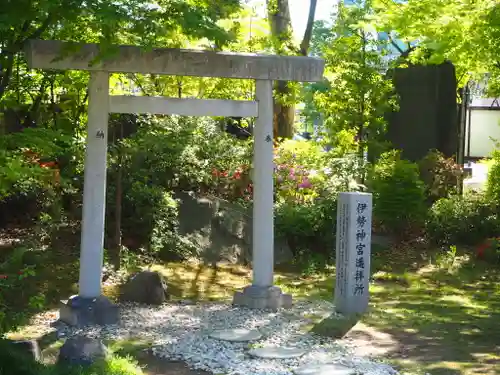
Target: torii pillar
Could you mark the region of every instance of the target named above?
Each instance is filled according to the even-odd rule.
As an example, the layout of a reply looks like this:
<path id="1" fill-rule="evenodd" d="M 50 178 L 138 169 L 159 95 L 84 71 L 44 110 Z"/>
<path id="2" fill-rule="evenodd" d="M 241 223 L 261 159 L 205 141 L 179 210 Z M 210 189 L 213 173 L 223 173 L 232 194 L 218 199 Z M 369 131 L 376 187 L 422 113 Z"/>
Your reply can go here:
<path id="1" fill-rule="evenodd" d="M 90 72 L 88 130 L 86 146 L 80 268 L 79 293 L 61 306 L 61 319 L 72 325 L 101 324 L 117 323 L 119 316 L 118 308 L 101 294 L 105 215 L 107 139 L 109 113 L 139 113 L 214 116 L 257 117 L 254 133 L 254 194 L 253 217 L 253 283 L 234 296 L 234 304 L 257 308 L 274 309 L 291 306 L 291 296 L 283 294 L 279 288 L 273 285 L 274 254 L 273 169 L 273 110 L 272 89 L 274 80 L 288 81 L 316 82 L 323 79 L 324 61 L 316 58 L 297 56 L 277 56 L 177 49 L 155 49 L 147 51 L 135 46 L 116 46 L 114 55 L 95 63 L 100 51 L 99 46 L 94 44 L 82 44 L 76 53 L 73 45 L 67 42 L 32 40 L 27 44 L 26 53 L 29 67 L 50 70 L 84 70 Z M 248 79 L 256 80 L 256 101 L 199 100 L 156 97 L 109 96 L 109 76 L 111 72 Z"/>

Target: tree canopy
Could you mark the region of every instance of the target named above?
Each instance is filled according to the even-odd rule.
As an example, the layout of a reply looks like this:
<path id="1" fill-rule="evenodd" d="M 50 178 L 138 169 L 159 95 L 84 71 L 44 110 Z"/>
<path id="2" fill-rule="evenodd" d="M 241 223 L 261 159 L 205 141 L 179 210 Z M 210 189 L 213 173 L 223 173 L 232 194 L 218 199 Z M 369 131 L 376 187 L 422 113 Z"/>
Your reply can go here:
<path id="1" fill-rule="evenodd" d="M 163 0 L 147 3 L 137 0 L 102 1 L 98 0 L 42 0 L 38 1 L 28 0 L 15 1 L 6 0 L 2 5 L 0 16 L 0 99 L 1 101 L 11 81 L 17 58 L 27 39 L 55 39 L 88 42 L 99 42 L 104 47 L 112 43 L 120 43 L 162 47 L 171 46 L 180 46 L 184 40 L 205 39 L 219 48 L 235 38 L 238 26 L 238 22 L 233 22 L 230 28 L 222 27 L 218 21 L 229 17 L 240 9 L 240 0 L 224 0 L 220 1 L 208 0 Z"/>
<path id="2" fill-rule="evenodd" d="M 476 77 L 486 73 L 491 74 L 490 88 L 498 92 L 495 82 L 500 72 L 499 58 L 500 54 L 500 3 L 495 0 L 408 0 L 404 2 L 397 0 L 377 0 L 374 4 L 378 14 L 372 20 L 377 26 L 380 31 L 396 31 L 399 37 L 408 42 L 418 41 L 418 46 L 411 54 L 414 60 L 429 63 L 438 63 L 448 59 L 457 67 L 458 77 L 462 84 L 472 77 Z"/>

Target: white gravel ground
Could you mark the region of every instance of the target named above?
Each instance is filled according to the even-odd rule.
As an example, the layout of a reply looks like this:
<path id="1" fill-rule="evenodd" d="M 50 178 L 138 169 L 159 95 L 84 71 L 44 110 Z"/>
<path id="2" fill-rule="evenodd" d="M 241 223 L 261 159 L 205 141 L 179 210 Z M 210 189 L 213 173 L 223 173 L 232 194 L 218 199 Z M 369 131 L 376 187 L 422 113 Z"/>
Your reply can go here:
<path id="1" fill-rule="evenodd" d="M 342 364 L 356 370 L 355 374 L 372 375 L 392 375 L 398 373 L 389 366 L 364 358 L 354 356 L 350 348 L 340 344 L 334 340 L 302 332 L 299 327 L 311 323 L 310 316 L 329 315 L 334 311 L 331 302 L 297 302 L 292 309 L 275 312 L 252 310 L 221 304 L 198 304 L 194 305 L 170 304 L 155 308 L 127 304 L 121 306 L 122 316 L 120 324 L 101 328 L 95 327 L 79 330 L 64 328 L 64 335 L 84 334 L 105 339 L 119 340 L 131 337 L 151 340 L 154 344 L 153 351 L 156 356 L 170 360 L 183 360 L 192 368 L 209 371 L 215 374 L 240 375 L 293 375 L 293 370 L 304 365 L 335 363 Z M 272 346 L 270 345 L 303 348 L 307 349 L 307 354 L 298 359 L 268 360 L 252 358 L 248 354 L 248 349 L 258 346 Z M 258 329 L 263 335 L 261 340 L 251 343 L 235 343 L 216 340 L 208 337 L 212 330 L 229 328 Z"/>

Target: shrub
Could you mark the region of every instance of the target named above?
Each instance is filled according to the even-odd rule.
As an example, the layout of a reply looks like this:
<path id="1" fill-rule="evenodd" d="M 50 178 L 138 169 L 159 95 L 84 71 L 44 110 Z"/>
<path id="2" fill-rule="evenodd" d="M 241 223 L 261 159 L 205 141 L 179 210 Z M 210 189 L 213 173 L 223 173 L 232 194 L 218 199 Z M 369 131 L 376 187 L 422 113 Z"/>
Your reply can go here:
<path id="1" fill-rule="evenodd" d="M 123 139 L 116 147 L 110 161 L 108 206 L 109 218 L 107 228 L 109 239 L 113 231 L 111 224 L 116 203 L 116 185 L 118 168 L 122 168 L 122 220 L 123 244 L 132 250 L 146 249 L 149 256 L 161 252 L 166 256 L 183 251 L 177 244 L 177 202 L 172 198 L 171 191 L 190 190 L 214 193 L 225 198 L 233 198 L 230 192 L 236 195 L 237 185 L 228 187 L 228 183 L 218 171 L 236 171 L 237 166 L 248 164 L 248 156 L 251 149 L 249 142 L 238 141 L 220 129 L 215 121 L 171 116 L 162 118 L 145 116 L 139 118 L 138 130 L 129 138 Z M 121 157 L 121 164 L 116 156 L 119 150 Z M 248 167 L 243 173 L 248 174 Z"/>
<path id="2" fill-rule="evenodd" d="M 327 255 L 331 255 L 335 236 L 337 204 L 336 195 L 332 195 L 328 197 L 320 197 L 315 200 L 299 204 L 289 201 L 277 205 L 275 217 L 275 222 L 276 234 L 286 239 L 291 248 L 294 256 L 298 256 L 302 251 L 306 250 L 309 255 L 318 254 Z"/>
<path id="3" fill-rule="evenodd" d="M 45 189 L 49 189 L 60 182 L 60 172 L 57 160 L 64 154 L 64 150 L 69 149 L 71 138 L 55 130 L 39 128 L 26 128 L 21 132 L 6 134 L 0 138 L 0 201 L 5 198 L 19 194 L 25 195 Z"/>
<path id="4" fill-rule="evenodd" d="M 250 142 L 239 141 L 219 129 L 217 123 L 211 120 L 183 118 L 172 116 L 167 118 L 143 118 L 137 132 L 130 138 L 122 141 L 121 151 L 123 155 L 123 175 L 130 181 L 141 181 L 151 185 L 162 187 L 167 190 L 199 190 L 200 188 L 211 189 L 215 187 L 212 171 L 215 169 L 221 171 L 233 170 L 237 167 L 248 163 L 251 152 Z"/>
<path id="5" fill-rule="evenodd" d="M 446 158 L 443 154 L 436 150 L 432 150 L 419 162 L 420 174 L 422 179 L 425 184 L 426 190 L 426 194 L 430 202 L 432 203 L 441 198 L 447 197 L 451 194 L 457 192 L 457 186 L 464 173 L 463 168 L 459 165 L 451 158 Z"/>
<path id="6" fill-rule="evenodd" d="M 376 223 L 380 224 L 383 230 L 401 234 L 405 234 L 407 230 L 420 226 L 423 222 L 425 215 L 425 188 L 423 183 L 419 177 L 419 171 L 417 165 L 406 160 L 401 159 L 399 151 L 394 150 L 383 154 L 375 165 L 369 170 L 367 182 L 373 194 L 374 218 Z"/>
<path id="7" fill-rule="evenodd" d="M 40 294 L 34 295 L 33 290 L 27 288 L 27 285 L 31 285 L 37 281 L 26 280 L 36 276 L 37 272 L 37 268 L 40 269 L 40 259 L 34 258 L 32 264 L 28 265 L 26 261 L 34 253 L 24 246 L 15 248 L 10 251 L 5 251 L 4 258 L 0 264 L 0 334 L 14 329 L 25 323 L 31 312 L 38 311 L 44 306 L 45 296 L 38 291 L 36 291 Z M 26 301 L 28 295 L 30 297 L 29 301 Z"/>
<path id="8" fill-rule="evenodd" d="M 326 188 L 333 192 L 358 191 L 365 190 L 367 187 L 357 181 L 361 178 L 360 177 L 365 176 L 367 170 L 365 161 L 356 154 L 348 154 L 339 158 L 334 156 L 335 154 L 328 153 L 325 158 L 326 160 L 326 166 L 323 170 L 328 177 L 326 181 Z"/>
<path id="9" fill-rule="evenodd" d="M 292 164 L 308 170 L 316 170 L 324 166 L 325 161 L 324 160 L 326 154 L 320 150 L 321 148 L 318 143 L 309 141 L 287 140 L 279 144 L 275 151 L 275 160 L 276 164 Z"/>
<path id="10" fill-rule="evenodd" d="M 123 198 L 122 205 L 122 222 L 123 244 L 127 247 L 134 250 L 141 249 L 145 249 L 149 255 L 156 254 L 161 251 L 175 246 L 175 242 L 178 220 L 178 204 L 171 194 L 160 187 L 156 186 L 149 186 L 139 182 L 135 182 L 126 188 Z M 113 227 L 108 224 L 108 228 Z"/>
<path id="11" fill-rule="evenodd" d="M 476 193 L 467 193 L 463 195 L 453 195 L 448 198 L 443 198 L 435 202 L 431 208 L 426 223 L 426 233 L 430 240 L 438 244 L 462 244 L 471 245 L 479 243 L 489 237 L 493 237 L 497 235 L 500 228 L 500 221 L 494 206 L 488 202 L 488 198 L 485 195 Z"/>
<path id="12" fill-rule="evenodd" d="M 337 158 L 333 152 L 322 152 L 319 159 L 308 164 L 307 157 L 287 154 L 283 157 L 278 148 L 275 177 L 276 181 L 276 225 L 277 235 L 282 236 L 287 239 L 296 259 L 307 262 L 316 261 L 318 256 L 323 259 L 330 258 L 333 254 L 332 248 L 334 241 L 336 224 L 337 196 L 340 191 L 349 191 L 358 190 L 362 187 L 356 183 L 354 179 L 361 170 L 359 159 L 355 156 L 351 157 Z"/>
<path id="13" fill-rule="evenodd" d="M 490 262 L 496 263 L 500 262 L 500 237 L 492 237 L 494 238 L 489 238 L 485 241 L 476 247 L 476 255 L 478 259 L 484 260 Z"/>
<path id="14" fill-rule="evenodd" d="M 212 187 L 209 191 L 218 197 L 231 201 L 235 201 L 242 200 L 242 203 L 252 201 L 253 185 L 251 178 L 251 172 L 250 165 L 246 164 L 229 170 L 219 170 L 214 168 L 212 171 Z"/>
<path id="15" fill-rule="evenodd" d="M 488 169 L 488 173 L 486 187 L 486 195 L 495 205 L 500 206 L 500 150 L 494 150 L 492 157 L 492 161 Z"/>

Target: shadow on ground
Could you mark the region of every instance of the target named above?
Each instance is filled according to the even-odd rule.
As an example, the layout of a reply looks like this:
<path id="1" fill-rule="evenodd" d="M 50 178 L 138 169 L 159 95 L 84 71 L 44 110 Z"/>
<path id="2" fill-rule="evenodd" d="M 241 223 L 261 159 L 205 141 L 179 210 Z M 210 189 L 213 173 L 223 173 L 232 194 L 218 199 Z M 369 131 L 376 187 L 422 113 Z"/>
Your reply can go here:
<path id="1" fill-rule="evenodd" d="M 463 258 L 450 269 L 435 266 L 436 254 L 414 246 L 390 249 L 374 248 L 372 256 L 372 274 L 370 311 L 359 319 L 342 319 L 319 317 L 311 317 L 311 325 L 305 329 L 338 339 L 353 341 L 371 355 L 389 358 L 392 363 L 413 374 L 450 375 L 491 375 L 500 373 L 500 280 L 500 267 Z M 170 293 L 174 299 L 186 299 L 212 301 L 230 301 L 234 292 L 251 283 L 251 270 L 245 267 L 216 264 L 169 263 L 152 267 L 164 274 L 168 281 Z M 77 252 L 66 249 L 50 256 L 52 267 L 37 267 L 37 274 L 30 280 L 29 287 L 18 289 L 16 301 L 26 301 L 28 296 L 45 295 L 45 307 L 51 307 L 63 296 L 68 296 L 75 292 L 78 273 Z M 274 280 L 284 291 L 293 294 L 295 299 L 333 299 L 335 271 L 333 267 L 326 267 L 320 272 L 306 274 L 292 267 L 278 269 Z M 122 352 L 134 352 L 139 356 L 142 351 L 136 351 L 140 344 L 130 344 L 130 349 L 121 348 Z M 49 264 L 43 262 L 48 253 L 39 253 L 36 264 Z M 28 318 L 38 309 L 34 309 L 24 315 Z M 371 348 L 379 348 L 379 352 L 370 352 Z M 113 290 L 109 289 L 104 291 L 112 296 Z M 156 369 L 151 374 L 163 374 Z"/>
<path id="2" fill-rule="evenodd" d="M 312 317 L 313 324 L 308 329 L 316 333 L 354 342 L 364 350 L 363 354 L 388 358 L 399 367 L 416 374 L 430 374 L 491 375 L 500 373 L 500 272 L 489 264 L 463 259 L 451 270 L 433 266 L 436 252 L 427 252 L 422 249 L 375 249 L 373 256 L 373 281 L 370 287 L 371 295 L 370 312 L 360 319 L 345 319 Z M 243 267 L 218 265 L 189 265 L 171 264 L 156 268 L 166 275 L 170 284 L 175 286 L 175 298 L 181 298 L 229 301 L 233 292 L 251 283 L 251 272 Z M 298 299 L 333 299 L 334 268 L 328 268 L 323 272 L 312 275 L 299 275 L 296 270 L 281 270 L 276 273 L 275 283 Z"/>
<path id="3" fill-rule="evenodd" d="M 424 261 L 407 264 L 395 262 L 397 255 L 387 254 L 384 258 L 393 261 L 382 263 L 375 257 L 373 282 L 370 287 L 371 297 L 371 307 L 369 312 L 359 320 L 329 318 L 318 323 L 311 329 L 315 332 L 337 338 L 348 338 L 354 341 L 361 339 L 379 347 L 387 343 L 383 356 L 412 373 L 475 375 L 491 375 L 500 373 L 500 271 L 490 264 L 481 263 L 464 257 L 451 269 L 432 266 L 426 258 L 436 255 L 420 253 L 420 258 Z M 325 283 L 321 285 L 316 284 L 317 289 L 329 290 L 328 294 L 333 293 L 333 283 Z M 315 291 L 304 297 L 316 297 L 319 292 Z M 305 290 L 312 289 L 306 283 Z M 296 290 L 304 290 L 299 284 Z"/>

